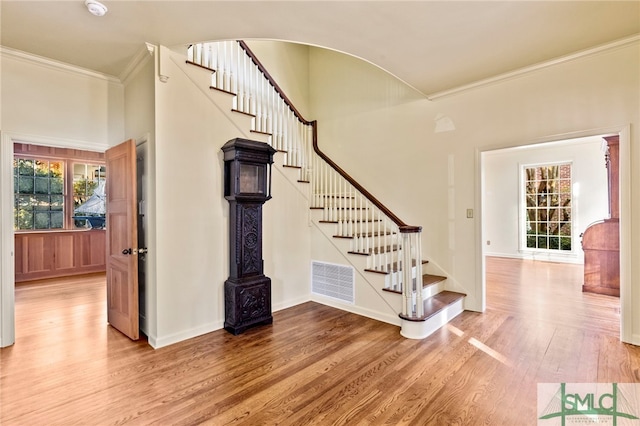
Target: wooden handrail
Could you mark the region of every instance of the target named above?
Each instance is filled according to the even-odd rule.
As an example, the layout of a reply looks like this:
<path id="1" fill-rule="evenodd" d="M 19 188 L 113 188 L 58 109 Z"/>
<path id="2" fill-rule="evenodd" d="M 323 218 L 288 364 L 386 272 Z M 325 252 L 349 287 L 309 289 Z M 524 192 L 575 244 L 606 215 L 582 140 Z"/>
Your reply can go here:
<path id="1" fill-rule="evenodd" d="M 317 120 L 309 121 L 305 119 L 293 104 L 273 78 L 244 41 L 238 40 L 240 46 L 263 74 L 295 115 L 299 121 L 306 125 L 311 125 L 313 130 L 312 142 L 314 151 L 319 156 L 368 199 L 397 225 L 401 233 L 416 233 L 421 232 L 422 228 L 421 226 L 408 225 L 399 218 L 388 208 L 361 185 L 345 171 L 319 149 L 318 145 L 317 128 Z"/>
<path id="2" fill-rule="evenodd" d="M 250 57 L 253 62 L 263 74 L 276 91 L 294 113 L 297 118 L 301 122 L 306 125 L 310 125 L 312 123 L 304 118 L 284 92 L 262 64 L 244 41 L 238 40 L 239 45 L 246 53 Z"/>

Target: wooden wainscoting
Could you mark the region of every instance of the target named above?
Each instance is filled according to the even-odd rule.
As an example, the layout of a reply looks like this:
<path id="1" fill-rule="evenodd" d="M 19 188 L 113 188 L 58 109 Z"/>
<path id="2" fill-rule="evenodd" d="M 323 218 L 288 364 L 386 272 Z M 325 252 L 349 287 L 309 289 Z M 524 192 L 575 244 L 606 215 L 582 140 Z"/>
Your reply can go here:
<path id="1" fill-rule="evenodd" d="M 98 272 L 104 272 L 106 268 L 105 230 L 75 230 L 67 231 L 30 232 L 15 233 L 15 281 L 17 282 Z"/>
<path id="2" fill-rule="evenodd" d="M 427 339 L 418 341 L 401 338 L 398 327 L 311 302 L 274 313 L 274 325 L 251 329 L 236 337 L 222 330 L 153 351 L 144 341 L 132 342 L 106 324 L 104 277 L 97 276 L 19 285 L 16 290 L 16 345 L 0 350 L 0 424 L 5 425 L 48 424 L 105 425 L 109 424 L 310 425 L 536 425 L 537 382 L 640 382 L 640 348 L 619 342 L 618 298 L 581 292 L 582 270 L 580 266 L 491 258 L 487 262 L 487 309 L 485 313 L 464 312 Z"/>

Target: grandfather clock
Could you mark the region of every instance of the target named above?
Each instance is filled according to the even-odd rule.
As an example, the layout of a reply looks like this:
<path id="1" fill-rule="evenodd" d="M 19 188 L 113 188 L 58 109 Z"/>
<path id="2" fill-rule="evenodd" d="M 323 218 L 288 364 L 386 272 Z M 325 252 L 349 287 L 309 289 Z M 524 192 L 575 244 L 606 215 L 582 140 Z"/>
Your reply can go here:
<path id="1" fill-rule="evenodd" d="M 271 167 L 276 150 L 265 143 L 237 138 L 229 141 L 221 148 L 224 153 L 224 194 L 230 205 L 230 275 L 224 286 L 225 298 L 225 329 L 235 335 L 242 333 L 248 328 L 272 323 L 271 300 L 271 280 L 263 274 L 262 241 L 262 205 L 271 198 Z"/>

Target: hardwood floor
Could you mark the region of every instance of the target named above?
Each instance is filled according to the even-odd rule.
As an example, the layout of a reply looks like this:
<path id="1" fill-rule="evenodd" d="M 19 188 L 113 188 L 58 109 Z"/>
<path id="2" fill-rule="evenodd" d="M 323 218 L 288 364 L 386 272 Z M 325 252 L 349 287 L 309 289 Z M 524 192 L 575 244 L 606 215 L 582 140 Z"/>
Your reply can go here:
<path id="1" fill-rule="evenodd" d="M 580 292 L 582 267 L 540 262 L 487 258 L 487 309 L 485 313 L 465 312 L 424 341 L 403 339 L 396 327 L 311 302 L 274 313 L 274 325 L 249 330 L 236 337 L 222 330 L 154 351 L 144 341 L 132 342 L 106 324 L 104 277 L 92 276 L 18 286 L 16 290 L 16 345 L 0 350 L 0 425 L 210 424 L 259 425 L 536 425 L 537 382 L 640 382 L 640 348 L 621 343 L 618 338 L 619 321 L 618 298 Z"/>

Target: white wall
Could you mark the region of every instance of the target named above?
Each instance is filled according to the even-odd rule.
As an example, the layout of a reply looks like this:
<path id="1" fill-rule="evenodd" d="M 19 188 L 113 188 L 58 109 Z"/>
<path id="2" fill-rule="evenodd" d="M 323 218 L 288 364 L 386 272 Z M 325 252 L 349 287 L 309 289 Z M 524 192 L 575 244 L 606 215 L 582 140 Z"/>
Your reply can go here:
<path id="1" fill-rule="evenodd" d="M 623 229 L 623 246 L 629 242 L 623 258 L 621 277 L 630 289 L 623 299 L 623 339 L 640 343 L 640 264 L 631 262 L 640 249 L 640 235 L 630 233 L 630 223 L 640 223 L 640 195 L 628 189 L 640 185 L 640 158 L 636 148 L 639 142 L 638 132 L 627 132 L 629 124 L 633 130 L 640 124 L 640 92 L 639 45 L 635 43 L 561 63 L 516 77 L 431 101 L 424 100 L 399 84 L 395 79 L 360 61 L 326 50 L 312 49 L 310 53 L 311 119 L 319 119 L 319 145 L 351 174 L 406 222 L 424 227 L 423 244 L 426 257 L 439 265 L 468 291 L 466 308 L 478 310 L 483 308 L 480 217 L 466 218 L 466 209 L 479 210 L 479 153 L 488 150 L 623 130 L 623 138 L 630 137 L 631 151 L 631 169 L 622 166 L 622 201 L 627 229 Z M 450 118 L 453 130 L 436 132 L 436 120 L 441 117 Z"/>
<path id="2" fill-rule="evenodd" d="M 305 119 L 310 120 L 309 113 L 309 46 L 302 44 L 288 43 L 259 40 L 248 40 L 247 45 L 260 61 Z"/>
<path id="3" fill-rule="evenodd" d="M 484 223 L 484 251 L 486 255 L 577 263 L 583 263 L 584 255 L 581 246 L 580 234 L 593 222 L 608 217 L 608 183 L 601 137 L 596 136 L 563 142 L 536 145 L 529 147 L 488 151 L 483 154 L 483 199 L 482 216 Z M 521 180 L 522 166 L 534 164 L 544 164 L 553 162 L 570 162 L 572 166 L 573 195 L 572 200 L 572 222 L 573 236 L 571 253 L 544 253 L 520 250 L 520 227 L 522 203 Z"/>
<path id="4" fill-rule="evenodd" d="M 140 329 L 148 336 L 157 336 L 157 307 L 155 287 L 156 278 L 155 233 L 155 106 L 156 57 L 145 51 L 144 55 L 132 74 L 125 81 L 125 106 L 124 110 L 125 122 L 125 133 L 127 137 L 136 139 L 138 143 L 144 139 L 144 176 L 141 189 L 144 193 L 145 204 L 143 209 L 146 238 L 146 246 L 149 251 L 146 255 L 146 283 L 139 282 L 139 293 L 142 299 L 139 307 L 140 321 Z"/>
<path id="5" fill-rule="evenodd" d="M 43 145 L 102 151 L 124 139 L 124 88 L 118 81 L 110 77 L 9 49 L 3 47 L 1 51 L 2 72 L 0 108 L 3 114 L 0 119 L 2 135 L 0 151 L 0 185 L 2 198 L 0 220 L 0 295 L 0 347 L 14 343 L 13 310 L 14 277 L 13 238 L 13 186 L 12 179 L 13 141 L 37 143 Z"/>
<path id="6" fill-rule="evenodd" d="M 26 55 L 21 52 L 3 48 L 2 53 L 3 72 L 2 77 L 3 131 L 24 135 L 31 135 L 61 140 L 78 141 L 85 144 L 93 144 L 100 149 L 106 145 L 113 145 L 124 139 L 124 121 L 123 117 L 124 97 L 123 86 L 116 79 L 96 73 L 72 67 L 42 58 Z"/>
<path id="7" fill-rule="evenodd" d="M 160 73 L 169 77 L 166 83 L 156 82 L 155 184 L 156 188 L 156 258 L 157 336 L 150 336 L 151 344 L 158 347 L 221 328 L 224 320 L 223 284 L 229 275 L 229 203 L 223 198 L 223 166 L 221 145 L 236 137 L 255 139 L 249 132 L 248 120 L 244 126 L 230 118 L 231 98 L 226 106 L 212 102 L 205 70 L 195 70 L 203 78 L 195 84 L 183 71 L 185 59 L 161 47 Z M 272 279 L 272 301 L 275 310 L 309 299 L 309 244 L 307 214 L 301 195 L 288 181 L 282 179 L 282 171 L 274 166 L 272 199 L 265 204 L 263 214 L 265 274 Z M 247 120 L 244 116 L 237 114 L 240 120 Z"/>

